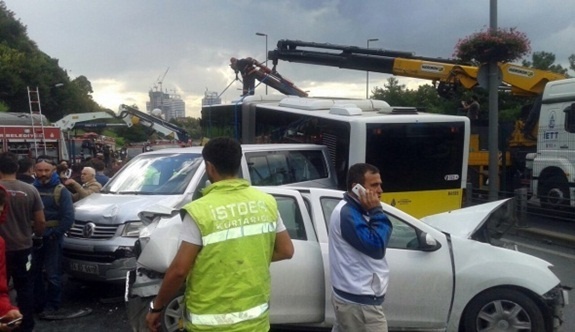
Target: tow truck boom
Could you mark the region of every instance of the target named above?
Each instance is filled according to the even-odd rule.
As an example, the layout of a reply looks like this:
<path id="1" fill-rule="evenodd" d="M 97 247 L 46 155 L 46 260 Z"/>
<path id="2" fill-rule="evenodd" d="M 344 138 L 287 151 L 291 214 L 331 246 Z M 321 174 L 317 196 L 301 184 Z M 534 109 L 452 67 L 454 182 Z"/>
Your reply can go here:
<path id="1" fill-rule="evenodd" d="M 176 125 L 155 116 L 140 111 L 133 107 L 123 104 L 121 104 L 119 108 L 120 113 L 118 117 L 122 118 L 125 122 L 137 123 L 138 122 L 143 125 L 161 133 L 167 136 L 173 137 L 182 142 L 188 142 L 189 138 L 189 134 L 184 129 L 179 127 Z"/>
<path id="2" fill-rule="evenodd" d="M 302 63 L 337 67 L 342 68 L 384 73 L 407 77 L 432 80 L 438 82 L 437 90 L 440 95 L 446 97 L 460 86 L 466 89 L 472 89 L 479 85 L 478 77 L 480 68 L 476 66 L 463 64 L 447 59 L 416 56 L 412 52 L 395 51 L 348 46 L 292 40 L 279 40 L 275 50 L 269 51 L 268 57 L 273 63 L 272 71 L 274 71 L 279 60 Z M 541 94 L 547 82 L 565 78 L 565 76 L 557 73 L 519 66 L 507 63 L 499 63 L 502 81 L 510 87 L 512 93 L 517 95 L 534 96 Z"/>
<path id="3" fill-rule="evenodd" d="M 106 126 L 116 126 L 120 125 L 124 126 L 131 127 L 136 123 L 143 125 L 167 136 L 170 136 L 182 142 L 188 142 L 189 136 L 185 130 L 169 122 L 157 117 L 140 111 L 133 107 L 122 104 L 119 108 L 118 115 L 111 111 L 96 112 L 78 113 L 70 114 L 55 122 L 54 126 L 58 127 L 64 132 L 83 126 L 81 123 L 98 119 L 120 119 L 125 123 L 121 124 L 115 123 L 106 124 Z M 86 127 L 98 127 L 94 126 L 86 125 Z"/>

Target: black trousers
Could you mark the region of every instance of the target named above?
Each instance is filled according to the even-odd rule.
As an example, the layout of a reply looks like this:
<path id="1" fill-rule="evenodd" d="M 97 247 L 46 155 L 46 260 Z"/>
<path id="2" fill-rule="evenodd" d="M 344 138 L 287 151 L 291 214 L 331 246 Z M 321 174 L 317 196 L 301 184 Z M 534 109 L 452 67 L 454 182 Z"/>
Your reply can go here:
<path id="1" fill-rule="evenodd" d="M 33 330 L 35 324 L 34 319 L 34 305 L 31 269 L 31 248 L 26 250 L 8 251 L 6 253 L 6 258 L 7 280 L 12 279 L 17 296 L 17 304 L 23 316 L 22 323 L 17 331 L 30 332 Z"/>

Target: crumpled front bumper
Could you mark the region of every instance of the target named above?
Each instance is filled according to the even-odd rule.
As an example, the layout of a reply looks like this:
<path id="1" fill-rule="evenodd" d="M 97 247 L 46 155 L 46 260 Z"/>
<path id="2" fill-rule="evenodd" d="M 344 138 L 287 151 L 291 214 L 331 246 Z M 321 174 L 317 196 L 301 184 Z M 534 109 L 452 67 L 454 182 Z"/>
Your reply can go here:
<path id="1" fill-rule="evenodd" d="M 149 306 L 149 302 L 157 295 L 163 279 L 159 278 L 150 278 L 142 274 L 137 274 L 137 270 L 132 270 L 127 273 L 124 298 L 126 306 L 126 311 L 129 323 L 133 330 L 140 332 L 149 331 L 145 319 Z"/>
<path id="2" fill-rule="evenodd" d="M 569 292 L 572 288 L 570 287 L 559 284 L 548 292 L 543 295 L 543 299 L 549 307 L 550 309 L 553 321 L 553 331 L 558 331 L 560 327 L 563 323 L 563 310 L 565 306 L 569 304 Z"/>

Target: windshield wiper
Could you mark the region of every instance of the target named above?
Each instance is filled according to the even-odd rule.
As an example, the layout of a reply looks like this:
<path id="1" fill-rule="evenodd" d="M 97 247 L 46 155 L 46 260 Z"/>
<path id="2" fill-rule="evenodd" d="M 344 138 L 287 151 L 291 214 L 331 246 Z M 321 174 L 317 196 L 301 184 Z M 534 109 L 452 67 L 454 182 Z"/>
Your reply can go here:
<path id="1" fill-rule="evenodd" d="M 157 194 L 154 192 L 136 191 L 119 191 L 115 193 L 117 194 L 130 195 L 130 194 L 137 195 L 150 195 Z"/>

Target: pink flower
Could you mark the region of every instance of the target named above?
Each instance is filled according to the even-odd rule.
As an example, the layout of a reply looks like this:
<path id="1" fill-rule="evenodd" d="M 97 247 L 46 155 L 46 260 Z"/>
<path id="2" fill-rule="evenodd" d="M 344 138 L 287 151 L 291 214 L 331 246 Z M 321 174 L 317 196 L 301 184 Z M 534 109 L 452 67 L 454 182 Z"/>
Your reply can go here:
<path id="1" fill-rule="evenodd" d="M 482 63 L 491 61 L 502 62 L 510 62 L 526 55 L 531 51 L 530 42 L 526 35 L 514 28 L 504 29 L 506 28 L 498 29 L 492 33 L 490 29 L 482 30 L 462 39 L 457 42 L 453 56 L 463 61 L 476 61 Z"/>

